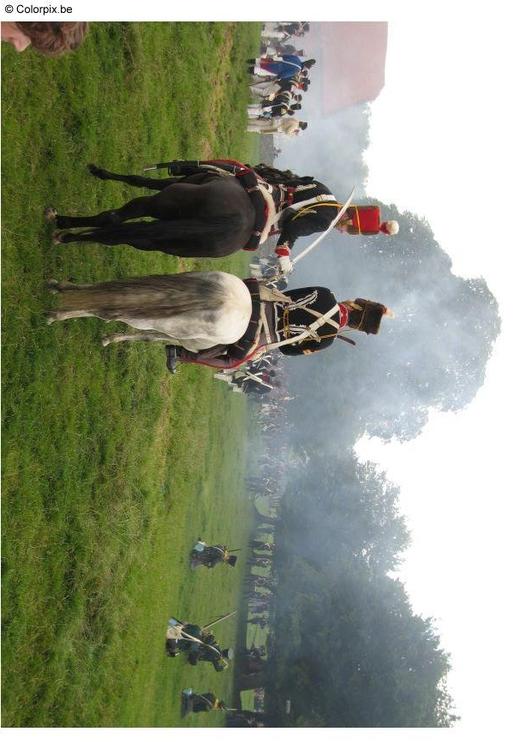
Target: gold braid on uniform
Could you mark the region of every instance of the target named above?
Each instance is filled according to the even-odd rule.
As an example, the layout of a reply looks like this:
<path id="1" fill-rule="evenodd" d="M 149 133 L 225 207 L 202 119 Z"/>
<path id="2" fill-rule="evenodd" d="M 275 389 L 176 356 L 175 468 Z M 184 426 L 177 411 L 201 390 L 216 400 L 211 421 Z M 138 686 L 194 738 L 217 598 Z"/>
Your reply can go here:
<path id="1" fill-rule="evenodd" d="M 293 216 L 291 220 L 294 220 L 310 213 L 315 214 L 316 212 L 314 207 L 321 207 L 319 206 L 342 208 L 342 204 L 335 202 L 320 202 L 316 201 L 316 202 L 308 206 L 301 209 Z"/>
<path id="2" fill-rule="evenodd" d="M 356 216 L 357 223 L 357 227 L 354 228 L 356 229 L 358 234 L 361 234 L 361 224 L 358 207 L 357 205 L 353 205 L 355 206 L 351 206 L 351 208 L 354 208 Z"/>

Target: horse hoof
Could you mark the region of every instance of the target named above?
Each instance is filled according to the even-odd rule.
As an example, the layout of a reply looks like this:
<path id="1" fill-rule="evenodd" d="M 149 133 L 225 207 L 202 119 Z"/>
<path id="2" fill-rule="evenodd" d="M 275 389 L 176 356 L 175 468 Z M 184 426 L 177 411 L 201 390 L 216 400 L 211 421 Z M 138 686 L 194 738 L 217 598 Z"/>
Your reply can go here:
<path id="1" fill-rule="evenodd" d="M 106 347 L 111 343 L 111 339 L 107 337 L 103 337 L 101 342 L 102 346 L 102 347 Z"/>
<path id="2" fill-rule="evenodd" d="M 55 279 L 50 279 L 47 281 L 47 285 L 48 291 L 52 294 L 58 294 L 60 284 L 58 283 L 60 282 Z"/>
<path id="3" fill-rule="evenodd" d="M 100 179 L 108 179 L 108 172 L 105 170 L 91 163 L 87 165 L 89 172 L 94 176 Z"/>
<path id="4" fill-rule="evenodd" d="M 58 320 L 56 316 L 56 313 L 51 312 L 46 315 L 46 321 L 47 325 L 50 325 Z"/>
<path id="5" fill-rule="evenodd" d="M 52 244 L 55 245 L 62 244 L 63 240 L 63 236 L 62 231 L 58 230 L 53 233 L 52 238 Z"/>
<path id="6" fill-rule="evenodd" d="M 46 221 L 50 222 L 54 222 L 55 221 L 57 216 L 57 212 L 54 208 L 50 207 L 46 207 L 44 211 L 44 216 Z"/>

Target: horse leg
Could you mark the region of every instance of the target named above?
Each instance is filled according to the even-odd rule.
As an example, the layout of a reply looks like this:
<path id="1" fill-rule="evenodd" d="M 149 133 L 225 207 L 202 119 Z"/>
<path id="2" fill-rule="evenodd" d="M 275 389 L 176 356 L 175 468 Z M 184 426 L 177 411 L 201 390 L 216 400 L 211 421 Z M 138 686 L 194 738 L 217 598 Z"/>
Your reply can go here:
<path id="1" fill-rule="evenodd" d="M 144 196 L 133 199 L 118 209 L 105 211 L 93 216 L 71 217 L 73 216 L 55 215 L 56 226 L 61 229 L 81 227 L 105 227 L 120 224 L 131 219 L 140 218 L 146 216 L 152 216 L 152 203 L 154 198 L 150 196 Z"/>
<path id="2" fill-rule="evenodd" d="M 91 288 L 94 284 L 81 284 L 69 282 L 60 282 L 54 279 L 49 279 L 47 283 L 48 290 L 52 293 L 56 294 L 57 293 L 70 290 L 86 289 Z"/>
<path id="3" fill-rule="evenodd" d="M 123 334 L 119 333 L 112 334 L 102 339 L 102 346 L 105 347 L 112 343 L 117 343 L 127 341 L 152 342 L 156 341 L 176 344 L 176 339 L 170 337 L 166 335 L 153 330 L 146 330 L 146 331 L 134 333 L 127 333 Z"/>
<path id="4" fill-rule="evenodd" d="M 161 220 L 168 220 L 192 217 L 205 205 L 205 195 L 204 186 L 192 184 L 173 184 L 171 188 L 160 191 L 156 195 L 133 199 L 120 209 L 109 211 L 93 217 L 73 217 L 57 216 L 57 227 L 62 228 L 85 227 L 101 227 L 101 229 L 79 233 L 57 233 L 54 237 L 54 243 L 89 242 L 98 242 L 106 245 L 129 244 L 138 247 L 134 240 L 140 228 L 134 223 L 122 228 L 118 226 L 130 219 L 145 216 Z"/>
<path id="5" fill-rule="evenodd" d="M 180 178 L 176 177 L 154 179 L 135 175 L 123 175 L 111 172 L 89 163 L 88 168 L 91 174 L 96 177 L 103 180 L 111 180 L 120 181 L 136 187 L 142 187 L 154 190 L 160 190 L 168 186 L 179 182 Z"/>
<path id="6" fill-rule="evenodd" d="M 60 215 L 55 216 L 56 223 L 59 229 L 75 228 L 98 227 L 104 228 L 121 224 L 131 219 L 147 217 L 163 220 L 171 220 L 187 214 L 193 215 L 203 203 L 204 191 L 202 185 L 186 184 L 172 184 L 171 189 L 162 190 L 154 196 L 144 196 L 133 199 L 118 209 L 103 212 L 97 215 L 81 217 L 72 217 Z M 100 241 L 106 244 L 105 239 L 100 239 L 90 233 L 68 234 L 56 237 L 61 242 L 88 241 Z"/>
<path id="7" fill-rule="evenodd" d="M 95 317 L 92 312 L 88 312 L 84 310 L 77 310 L 73 311 L 69 310 L 55 310 L 53 311 L 47 311 L 46 316 L 47 324 L 49 325 L 55 322 L 62 321 L 69 319 L 78 318 L 91 317 Z"/>

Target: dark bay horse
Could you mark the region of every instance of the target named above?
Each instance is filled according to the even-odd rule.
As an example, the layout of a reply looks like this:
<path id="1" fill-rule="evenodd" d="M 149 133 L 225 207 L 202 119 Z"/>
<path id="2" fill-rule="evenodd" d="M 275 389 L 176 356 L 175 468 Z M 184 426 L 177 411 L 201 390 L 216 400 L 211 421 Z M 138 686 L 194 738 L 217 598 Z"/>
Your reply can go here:
<path id="1" fill-rule="evenodd" d="M 110 246 L 126 244 L 141 250 L 154 250 L 185 257 L 222 257 L 244 248 L 255 228 L 256 211 L 247 191 L 236 177 L 202 172 L 183 177 L 156 179 L 138 176 L 116 174 L 89 164 L 90 174 L 104 180 L 117 180 L 133 186 L 159 191 L 154 195 L 135 198 L 118 209 L 104 211 L 94 216 L 73 216 L 59 215 L 53 208 L 46 209 L 46 219 L 55 222 L 59 230 L 82 228 L 80 233 L 58 231 L 54 235 L 54 243 L 95 242 Z M 148 217 L 153 221 L 130 221 Z"/>

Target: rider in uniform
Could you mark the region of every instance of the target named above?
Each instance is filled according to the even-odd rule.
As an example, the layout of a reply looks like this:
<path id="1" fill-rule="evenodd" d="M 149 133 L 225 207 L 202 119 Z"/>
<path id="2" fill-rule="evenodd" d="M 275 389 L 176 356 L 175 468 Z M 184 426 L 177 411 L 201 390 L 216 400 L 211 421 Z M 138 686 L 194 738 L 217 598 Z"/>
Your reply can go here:
<path id="1" fill-rule="evenodd" d="M 211 160 L 207 161 L 176 161 L 155 165 L 159 167 L 166 167 L 172 176 L 186 176 L 216 172 L 231 174 L 238 179 L 248 194 L 255 208 L 256 222 L 253 234 L 243 249 L 254 251 L 269 238 L 278 236 L 275 250 L 282 273 L 289 273 L 293 267 L 290 258 L 291 249 L 298 238 L 325 231 L 343 207 L 331 190 L 324 184 L 310 176 L 299 176 L 288 170 L 282 171 L 262 163 L 253 167 L 229 160 Z M 371 235 L 390 236 L 398 233 L 399 227 L 397 220 L 382 220 L 379 205 L 350 205 L 336 226 L 339 231 L 354 235 Z"/>
<path id="2" fill-rule="evenodd" d="M 181 346 L 166 345 L 167 368 L 174 373 L 178 362 L 200 364 L 223 369 L 235 368 L 244 362 L 270 350 L 276 349 L 286 356 L 310 355 L 329 347 L 344 330 L 353 329 L 369 334 L 377 334 L 384 315 L 392 316 L 391 311 L 383 304 L 360 298 L 338 302 L 332 292 L 324 287 L 311 287 L 289 290 L 285 293 L 269 290 L 254 279 L 247 279 L 245 282 L 251 294 L 253 309 L 249 325 L 243 337 L 229 346 L 218 345 L 198 352 L 191 352 Z M 261 299 L 262 294 L 269 299 Z"/>

